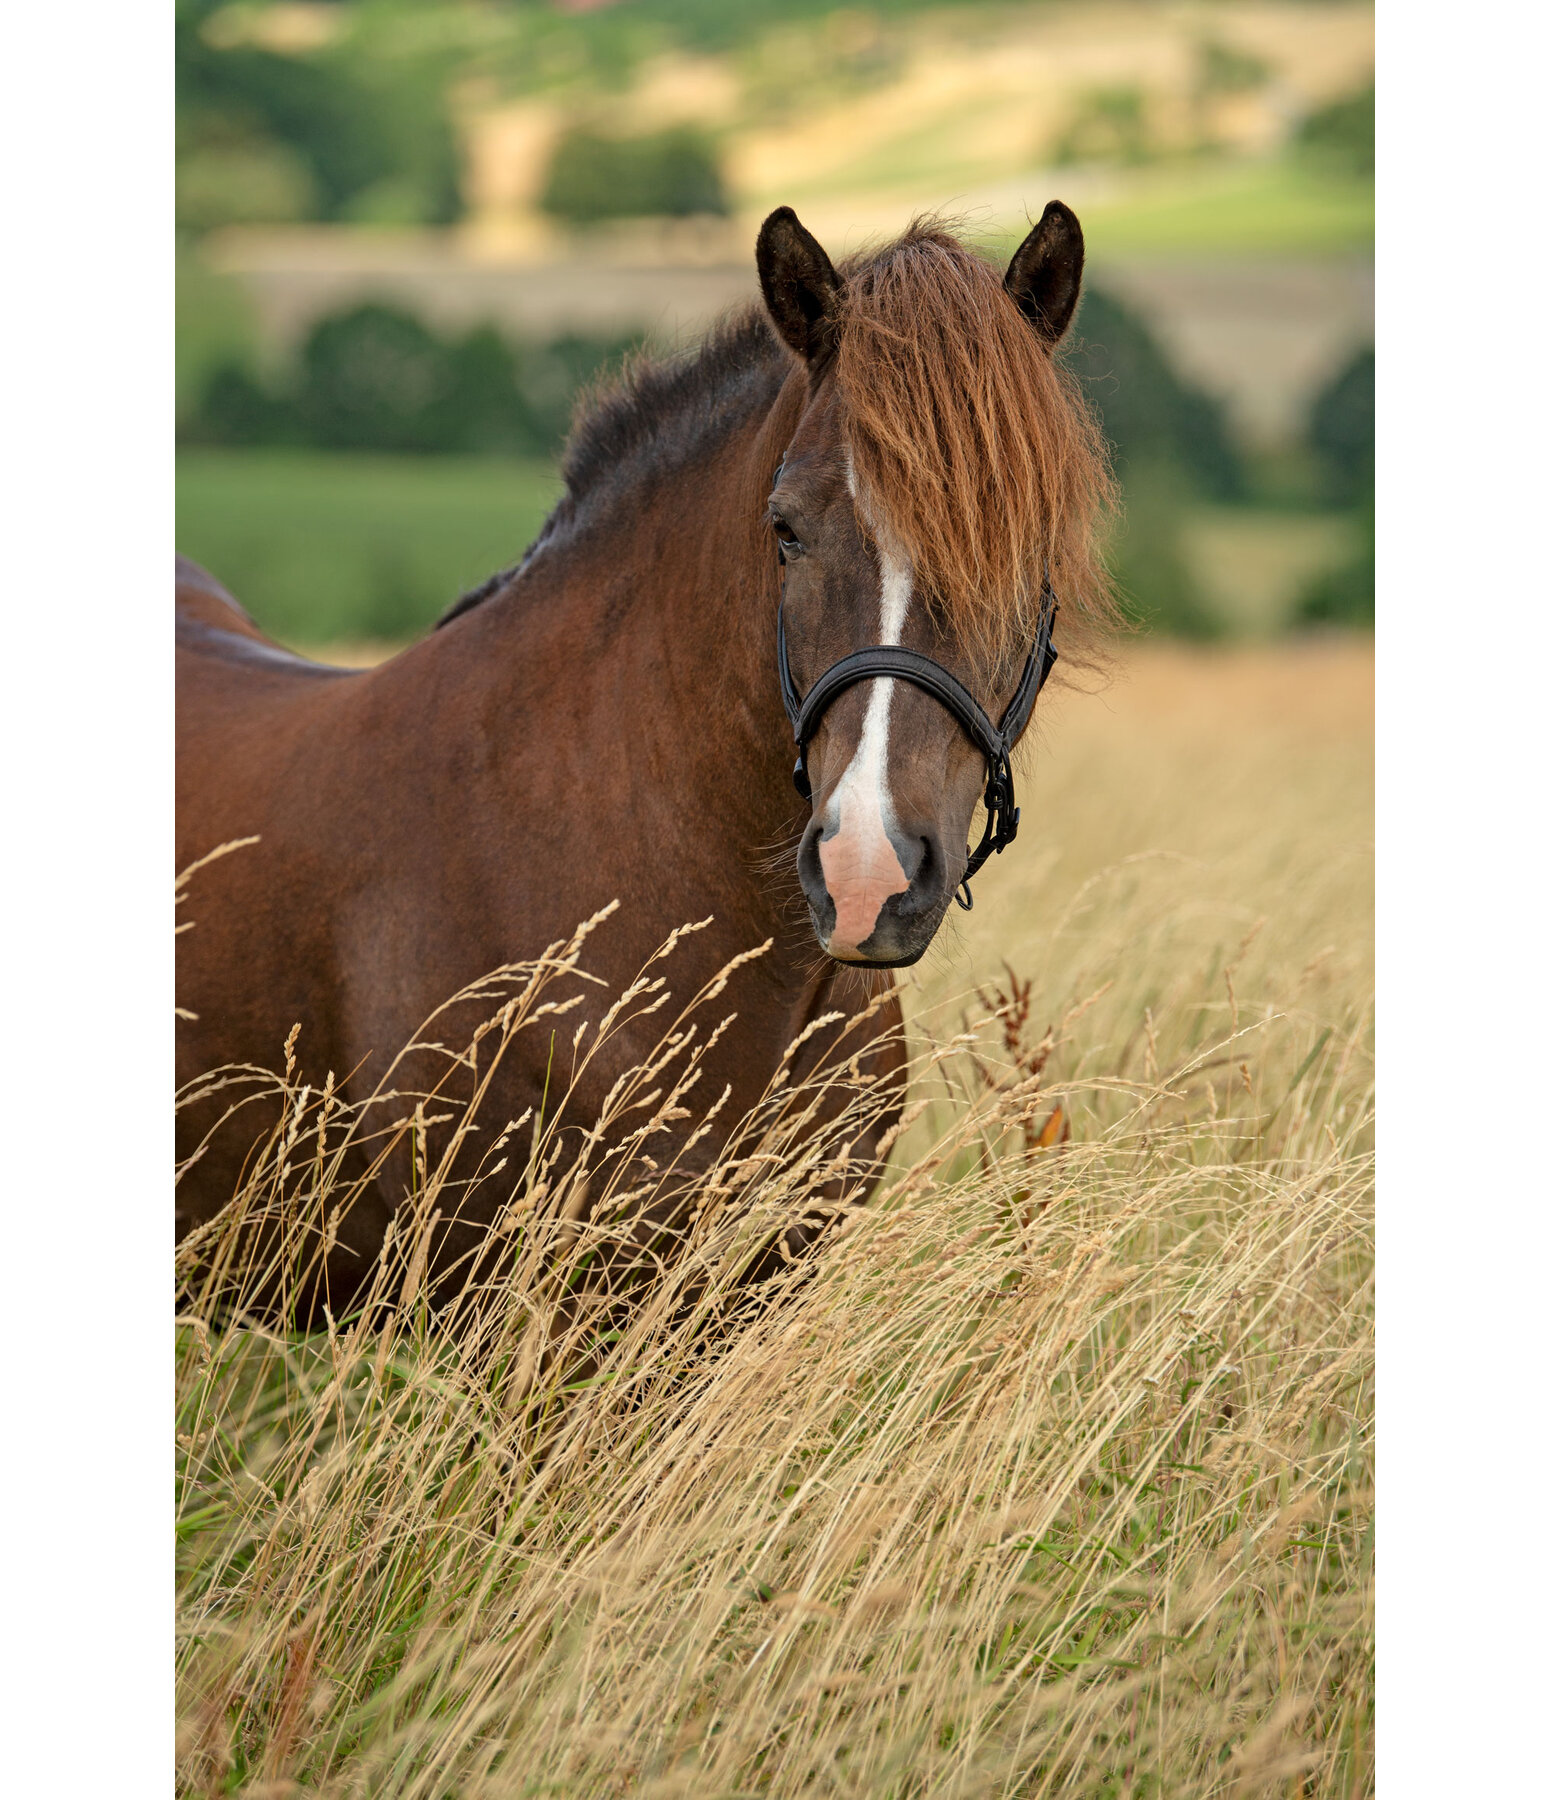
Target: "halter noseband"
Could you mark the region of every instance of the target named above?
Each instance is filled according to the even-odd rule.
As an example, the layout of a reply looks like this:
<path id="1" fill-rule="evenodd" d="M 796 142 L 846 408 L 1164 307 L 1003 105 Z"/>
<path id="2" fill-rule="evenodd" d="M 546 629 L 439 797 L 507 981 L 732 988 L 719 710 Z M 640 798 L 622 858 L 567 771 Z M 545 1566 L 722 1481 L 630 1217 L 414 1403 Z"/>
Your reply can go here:
<path id="1" fill-rule="evenodd" d="M 1035 636 L 1012 699 L 997 726 L 963 684 L 934 659 L 901 646 L 871 645 L 845 655 L 820 675 L 804 697 L 798 695 L 790 668 L 784 622 L 784 557 L 782 553 L 781 597 L 777 613 L 777 662 L 782 702 L 793 728 L 797 751 L 792 781 L 802 798 L 810 801 L 812 791 L 806 763 L 807 747 L 825 711 L 845 689 L 878 676 L 902 679 L 928 693 L 952 714 L 987 761 L 987 782 L 983 797 L 988 819 L 980 843 L 969 852 L 966 868 L 955 897 L 966 911 L 973 905 L 969 882 L 993 853 L 1002 852 L 1016 837 L 1021 811 L 1016 805 L 1010 752 L 1026 726 L 1058 654 L 1051 637 L 1058 604 L 1046 569 Z"/>

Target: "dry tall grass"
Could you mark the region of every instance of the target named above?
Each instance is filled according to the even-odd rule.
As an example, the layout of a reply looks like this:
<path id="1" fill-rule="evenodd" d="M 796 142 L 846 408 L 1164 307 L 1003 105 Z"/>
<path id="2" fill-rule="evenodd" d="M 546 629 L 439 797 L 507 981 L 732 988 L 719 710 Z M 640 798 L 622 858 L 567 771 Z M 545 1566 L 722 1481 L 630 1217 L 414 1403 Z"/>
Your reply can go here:
<path id="1" fill-rule="evenodd" d="M 740 1310 L 733 1278 L 775 1221 L 812 1209 L 868 1104 L 800 1150 L 802 1093 L 779 1087 L 706 1181 L 678 1257 L 627 1314 L 561 1305 L 560 1282 L 610 1230 L 607 1193 L 629 1194 L 625 1157 L 593 1171 L 590 1225 L 567 1216 L 564 1182 L 542 1189 L 547 1129 L 526 1121 L 504 1146 L 510 1264 L 441 1331 L 418 1298 L 423 1236 L 443 1196 L 424 1162 L 381 1278 L 398 1305 L 309 1337 L 276 1333 L 233 1313 L 264 1213 L 290 1227 L 263 1255 L 304 1263 L 340 1193 L 336 1149 L 363 1121 L 290 1083 L 287 1123 L 227 1216 L 179 1266 L 180 1775 L 185 1792 L 354 1795 L 1359 1795 L 1371 1792 L 1371 1101 L 1362 709 L 1309 729 L 1306 707 L 1278 724 L 1263 694 L 1214 739 L 1198 708 L 1166 719 L 1181 677 L 1157 682 L 1144 673 L 1047 763 L 1062 822 L 1092 821 L 1092 838 L 1034 863 L 1035 918 L 983 926 L 1021 969 L 968 1003 L 916 992 L 914 1101 L 883 1187 L 808 1266 L 790 1268 Z M 584 938 L 489 984 L 492 1037 L 551 1026 L 587 953 Z M 668 1068 L 618 1098 L 642 1123 L 699 1097 L 683 1085 L 699 1042 L 682 1027 Z M 1148 841 L 1124 823 L 1168 758 L 1195 782 Z M 1111 833 L 1160 856 L 1098 871 Z M 1224 664 L 1234 696 L 1253 671 Z"/>

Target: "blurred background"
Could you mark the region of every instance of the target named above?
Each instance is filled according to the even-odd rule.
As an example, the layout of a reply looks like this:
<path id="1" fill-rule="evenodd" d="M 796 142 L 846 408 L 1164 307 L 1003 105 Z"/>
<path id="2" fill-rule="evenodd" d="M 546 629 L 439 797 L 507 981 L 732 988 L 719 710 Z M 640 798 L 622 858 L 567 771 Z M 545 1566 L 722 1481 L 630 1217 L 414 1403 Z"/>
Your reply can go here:
<path id="1" fill-rule="evenodd" d="M 274 635 L 303 648 L 374 652 L 419 633 L 462 590 L 521 553 L 557 494 L 556 460 L 577 392 L 637 344 L 679 348 L 756 288 L 751 251 L 760 218 L 789 202 L 837 257 L 939 208 L 995 254 L 1006 255 L 1053 196 L 1075 207 L 1087 233 L 1089 282 L 1066 354 L 1102 415 L 1125 491 L 1111 556 L 1132 615 L 1157 635 L 1249 643 L 1370 630 L 1373 614 L 1373 8 L 1340 0 L 1022 0 L 1021 4 L 896 0 L 843 8 L 809 0 L 177 0 L 178 547 L 210 568 Z"/>

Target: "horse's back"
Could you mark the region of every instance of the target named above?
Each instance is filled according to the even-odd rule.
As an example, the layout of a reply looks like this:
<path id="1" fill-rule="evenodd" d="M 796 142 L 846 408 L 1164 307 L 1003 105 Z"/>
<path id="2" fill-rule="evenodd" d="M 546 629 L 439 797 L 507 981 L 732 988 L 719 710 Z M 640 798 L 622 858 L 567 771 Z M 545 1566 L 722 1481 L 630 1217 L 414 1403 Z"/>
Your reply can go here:
<path id="1" fill-rule="evenodd" d="M 238 601 L 208 571 L 180 554 L 176 559 L 175 602 L 176 649 L 205 663 L 215 662 L 274 675 L 289 674 L 299 679 L 338 677 L 350 673 L 312 662 L 283 647 L 265 634 Z"/>
<path id="2" fill-rule="evenodd" d="M 224 841 L 259 834 L 278 849 L 284 826 L 294 818 L 321 834 L 327 829 L 316 817 L 320 788 L 316 772 L 335 748 L 327 726 L 355 673 L 310 662 L 271 641 L 223 586 L 199 566 L 179 556 L 176 573 L 176 762 L 178 867 L 183 868 Z M 217 867 L 203 878 L 206 889 L 245 885 L 255 872 L 248 865 L 239 870 Z"/>
<path id="3" fill-rule="evenodd" d="M 206 570 L 180 553 L 175 559 L 175 611 L 180 638 L 191 629 L 226 633 L 267 642 L 251 617 L 235 598 Z"/>

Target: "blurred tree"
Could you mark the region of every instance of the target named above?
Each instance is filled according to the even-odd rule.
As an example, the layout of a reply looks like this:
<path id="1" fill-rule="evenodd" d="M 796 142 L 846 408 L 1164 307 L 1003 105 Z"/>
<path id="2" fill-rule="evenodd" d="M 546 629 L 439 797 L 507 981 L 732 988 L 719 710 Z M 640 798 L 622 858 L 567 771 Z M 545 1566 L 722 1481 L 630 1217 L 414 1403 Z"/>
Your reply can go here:
<path id="1" fill-rule="evenodd" d="M 632 139 L 611 138 L 578 128 L 563 135 L 556 146 L 541 197 L 542 209 L 573 224 L 587 225 L 618 218 L 652 216 L 726 215 L 729 207 L 715 151 L 703 134 L 686 127 Z"/>
<path id="2" fill-rule="evenodd" d="M 1315 398 L 1309 416 L 1308 441 L 1322 467 L 1324 497 L 1335 505 L 1352 508 L 1360 526 L 1360 549 L 1350 561 L 1318 576 L 1303 590 L 1294 613 L 1298 623 L 1371 627 L 1375 618 L 1375 356 L 1372 347 L 1364 347 L 1345 364 Z"/>
<path id="3" fill-rule="evenodd" d="M 521 376 L 522 390 L 542 446 L 547 451 L 558 452 L 566 438 L 578 398 L 641 344 L 640 336 L 600 339 L 568 334 L 550 342 L 524 346 Z"/>
<path id="4" fill-rule="evenodd" d="M 199 233 L 233 223 L 276 224 L 308 219 L 317 211 L 317 188 L 308 164 L 291 146 L 266 139 L 259 131 L 234 129 L 232 119 L 215 119 L 192 125 L 180 120 L 175 182 L 175 214 L 177 226 Z"/>
<path id="5" fill-rule="evenodd" d="M 298 366 L 272 384 L 255 374 L 252 355 L 227 355 L 213 362 L 196 408 L 181 430 L 184 441 L 232 446 L 294 444 L 317 448 L 427 453 L 556 454 L 565 440 L 577 394 L 640 342 L 638 338 L 596 339 L 571 336 L 518 350 L 487 324 L 458 337 L 443 337 L 408 311 L 372 302 L 317 321 L 303 346 Z"/>
<path id="6" fill-rule="evenodd" d="M 1080 97 L 1069 123 L 1054 146 L 1053 159 L 1057 165 L 1092 162 L 1140 163 L 1148 159 L 1151 150 L 1144 93 L 1132 84 L 1093 88 Z"/>
<path id="7" fill-rule="evenodd" d="M 834 0 L 666 0 L 595 0 L 589 6 L 508 2 L 500 8 L 511 31 L 502 75 L 511 87 L 530 90 L 560 79 L 590 79 L 600 86 L 623 85 L 638 62 L 674 46 L 713 54 L 756 45 L 774 35 L 814 43 L 825 66 L 849 82 L 865 82 L 892 53 L 885 36 L 891 22 L 927 10 L 939 13 L 954 8 L 983 9 L 983 0 L 873 0 L 864 8 L 838 7 Z"/>
<path id="8" fill-rule="evenodd" d="M 448 379 L 444 398 L 430 409 L 427 419 L 428 448 L 484 453 L 538 454 L 550 448 L 522 390 L 519 360 L 495 327 L 484 324 L 446 346 Z"/>
<path id="9" fill-rule="evenodd" d="M 460 215 L 457 149 L 442 94 L 451 69 L 444 55 L 391 56 L 373 53 L 371 40 L 349 36 L 304 54 L 281 54 L 245 41 L 212 43 L 206 28 L 219 9 L 214 0 L 178 0 L 175 16 L 175 89 L 177 111 L 179 222 L 189 228 L 307 216 L 328 220 L 354 216 L 399 222 L 446 222 Z"/>
<path id="10" fill-rule="evenodd" d="M 1132 463 L 1177 464 L 1213 499 L 1240 499 L 1244 486 L 1243 461 L 1227 430 L 1221 403 L 1179 378 L 1153 336 L 1133 313 L 1102 290 L 1086 288 L 1074 332 L 1061 358 L 1076 374 L 1114 450 L 1117 474 L 1127 482 Z"/>
<path id="11" fill-rule="evenodd" d="M 1375 86 L 1370 81 L 1363 90 L 1309 113 L 1299 129 L 1297 142 L 1307 160 L 1336 174 L 1371 177 L 1375 168 Z"/>
<path id="12" fill-rule="evenodd" d="M 302 429 L 294 407 L 284 395 L 274 392 L 254 374 L 245 361 L 220 362 L 210 373 L 199 408 L 183 435 L 189 441 L 233 447 L 249 447 L 293 444 L 302 440 Z"/>
<path id="13" fill-rule="evenodd" d="M 1259 56 L 1209 37 L 1198 44 L 1195 83 L 1196 94 L 1206 97 L 1250 92 L 1264 85 L 1272 75 L 1270 65 Z"/>
<path id="14" fill-rule="evenodd" d="M 1304 589 L 1295 607 L 1294 620 L 1301 625 L 1337 625 L 1358 628 L 1371 628 L 1375 621 L 1375 512 L 1370 500 L 1360 513 L 1361 547 L 1353 559 L 1315 578 Z"/>
<path id="15" fill-rule="evenodd" d="M 1370 346 L 1358 351 L 1317 396 L 1310 411 L 1309 442 L 1324 466 L 1326 496 L 1338 505 L 1359 505 L 1371 502 L 1375 468 L 1375 353 Z"/>
<path id="16" fill-rule="evenodd" d="M 298 408 L 309 441 L 321 447 L 413 451 L 452 447 L 436 440 L 449 413 L 457 378 L 445 345 L 419 319 L 402 310 L 369 302 L 343 314 L 324 319 L 313 328 L 302 350 Z"/>
<path id="17" fill-rule="evenodd" d="M 1205 152 L 1220 147 L 1219 103 L 1263 87 L 1271 77 L 1271 66 L 1263 59 L 1236 46 L 1208 37 L 1198 41 L 1190 102 L 1194 118 L 1196 147 Z"/>
<path id="18" fill-rule="evenodd" d="M 1150 460 L 1133 465 L 1125 482 L 1122 512 L 1109 548 L 1108 561 L 1124 612 L 1137 624 L 1150 631 L 1204 641 L 1223 635 L 1223 621 L 1203 599 L 1186 559 L 1180 527 L 1191 500 L 1190 485 L 1175 466 Z"/>

